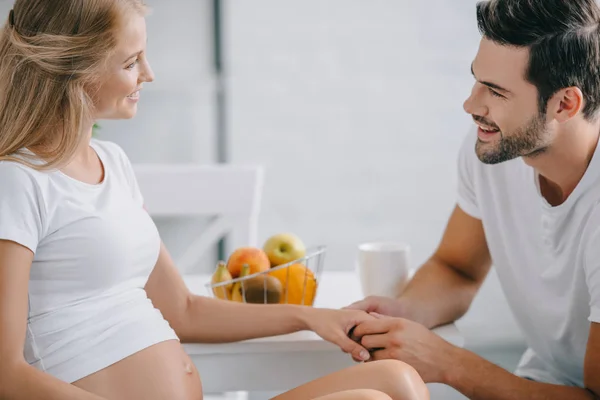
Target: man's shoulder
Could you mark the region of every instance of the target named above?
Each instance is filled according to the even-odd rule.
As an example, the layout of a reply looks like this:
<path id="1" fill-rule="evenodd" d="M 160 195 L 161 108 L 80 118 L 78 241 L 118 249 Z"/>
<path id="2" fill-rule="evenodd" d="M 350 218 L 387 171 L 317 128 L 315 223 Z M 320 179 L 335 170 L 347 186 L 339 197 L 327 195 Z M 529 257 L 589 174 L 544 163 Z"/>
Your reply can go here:
<path id="1" fill-rule="evenodd" d="M 595 201 L 588 211 L 586 221 L 583 227 L 583 232 L 582 239 L 588 243 L 592 241 L 596 243 L 594 244 L 600 248 L 600 197 Z"/>

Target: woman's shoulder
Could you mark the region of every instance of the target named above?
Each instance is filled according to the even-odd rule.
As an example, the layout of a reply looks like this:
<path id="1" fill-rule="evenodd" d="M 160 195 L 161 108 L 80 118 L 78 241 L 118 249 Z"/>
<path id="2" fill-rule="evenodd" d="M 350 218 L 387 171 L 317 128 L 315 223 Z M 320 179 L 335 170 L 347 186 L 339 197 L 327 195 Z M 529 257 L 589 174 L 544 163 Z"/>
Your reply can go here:
<path id="1" fill-rule="evenodd" d="M 35 182 L 39 183 L 43 181 L 47 180 L 47 173 L 38 170 L 18 161 L 12 160 L 0 160 L 0 184 L 3 188 L 30 185 Z"/>
<path id="2" fill-rule="evenodd" d="M 17 213 L 25 207 L 30 206 L 32 210 L 37 209 L 40 213 L 47 208 L 46 203 L 48 198 L 49 184 L 49 174 L 30 167 L 17 161 L 7 160 L 0 160 L 0 192 L 0 206 L 7 207 Z"/>

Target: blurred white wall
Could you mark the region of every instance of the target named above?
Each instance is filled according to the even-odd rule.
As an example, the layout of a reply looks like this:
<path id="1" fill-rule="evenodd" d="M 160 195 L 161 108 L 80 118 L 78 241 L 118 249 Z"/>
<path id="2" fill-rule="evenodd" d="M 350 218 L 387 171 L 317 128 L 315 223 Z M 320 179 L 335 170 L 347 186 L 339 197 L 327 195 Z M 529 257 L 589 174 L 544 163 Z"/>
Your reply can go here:
<path id="1" fill-rule="evenodd" d="M 327 268 L 352 269 L 357 243 L 370 240 L 407 240 L 412 246 L 415 266 L 425 260 L 437 243 L 455 199 L 455 161 L 458 147 L 471 121 L 462 110 L 462 103 L 471 89 L 470 65 L 478 44 L 473 1 L 453 1 L 401 2 L 390 0 L 254 0 L 226 2 L 226 53 L 229 64 L 230 98 L 229 123 L 231 127 L 233 163 L 264 163 L 268 170 L 260 230 L 263 238 L 275 232 L 289 230 L 297 233 L 310 244 L 326 243 L 329 247 Z"/>

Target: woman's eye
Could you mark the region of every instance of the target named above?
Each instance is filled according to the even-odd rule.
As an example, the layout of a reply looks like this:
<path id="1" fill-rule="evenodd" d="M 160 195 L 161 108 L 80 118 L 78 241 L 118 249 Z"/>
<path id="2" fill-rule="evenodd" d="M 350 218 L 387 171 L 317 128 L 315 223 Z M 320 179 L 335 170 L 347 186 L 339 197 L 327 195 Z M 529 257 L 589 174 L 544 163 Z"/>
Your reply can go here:
<path id="1" fill-rule="evenodd" d="M 135 61 L 127 66 L 126 69 L 131 70 L 138 64 L 139 60 L 140 59 L 136 59 Z"/>

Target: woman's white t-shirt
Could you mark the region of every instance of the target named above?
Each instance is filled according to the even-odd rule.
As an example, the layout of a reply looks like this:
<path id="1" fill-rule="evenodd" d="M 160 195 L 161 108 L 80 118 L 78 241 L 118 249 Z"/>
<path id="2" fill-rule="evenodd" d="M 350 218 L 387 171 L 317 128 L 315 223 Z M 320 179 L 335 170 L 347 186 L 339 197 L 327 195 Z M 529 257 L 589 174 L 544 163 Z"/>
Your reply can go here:
<path id="1" fill-rule="evenodd" d="M 16 242 L 34 251 L 28 290 L 29 307 L 24 355 L 29 364 L 62 380 L 70 383 L 89 375 L 149 346 L 165 340 L 178 340 L 174 331 L 147 297 L 144 286 L 156 263 L 160 247 L 160 237 L 155 225 L 143 206 L 143 201 L 129 160 L 120 147 L 114 143 L 92 139 L 91 146 L 104 164 L 105 176 L 101 183 L 94 185 L 75 180 L 59 171 L 41 172 L 15 162 L 0 161 L 0 239 Z"/>

